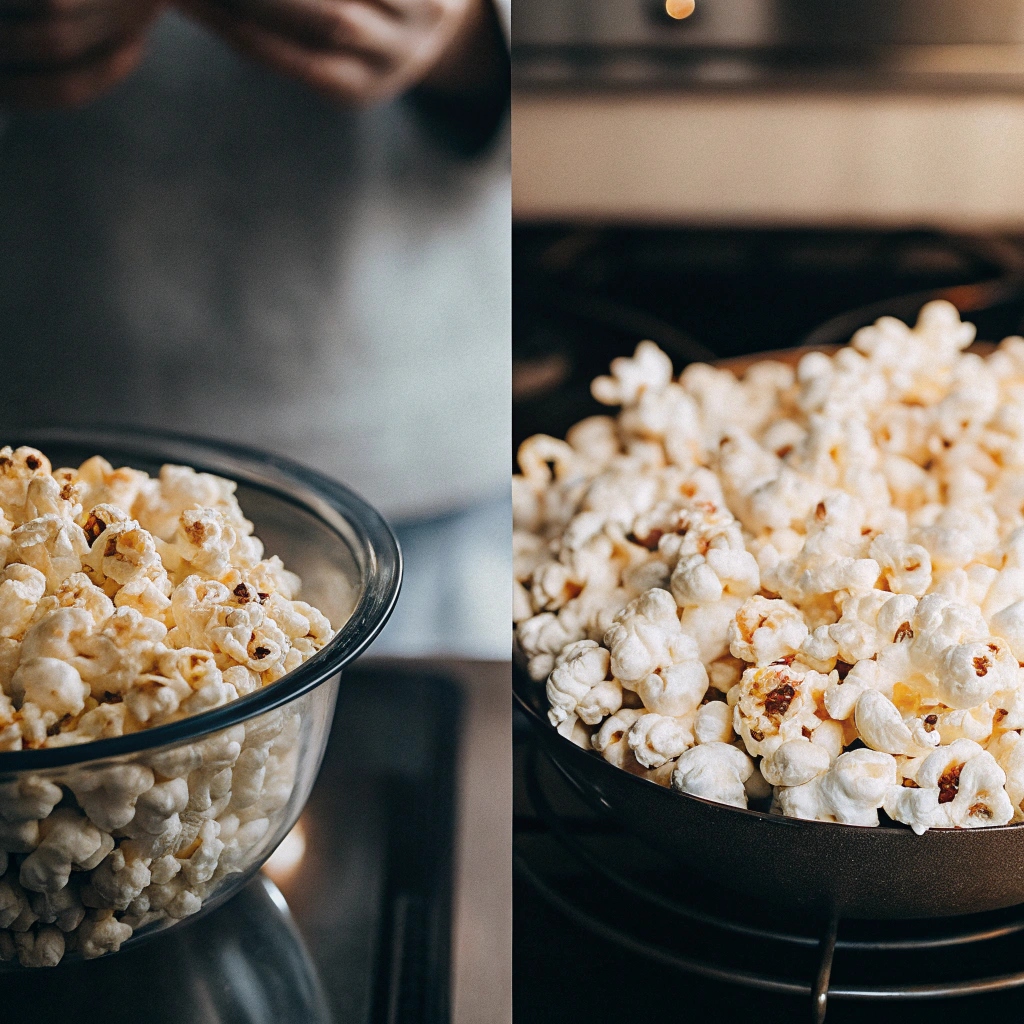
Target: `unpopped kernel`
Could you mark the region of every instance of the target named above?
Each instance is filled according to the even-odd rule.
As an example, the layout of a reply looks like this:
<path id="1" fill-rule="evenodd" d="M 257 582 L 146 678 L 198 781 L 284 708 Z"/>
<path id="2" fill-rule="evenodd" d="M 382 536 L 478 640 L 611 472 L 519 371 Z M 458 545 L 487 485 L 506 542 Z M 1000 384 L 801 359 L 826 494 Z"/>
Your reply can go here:
<path id="1" fill-rule="evenodd" d="M 924 306 L 915 327 L 883 317 L 835 353 L 805 353 L 794 367 L 766 359 L 738 377 L 729 370 L 695 363 L 674 378 L 669 358 L 649 341 L 593 383 L 593 396 L 620 413 L 583 420 L 562 441 L 538 434 L 522 444 L 514 486 L 515 638 L 533 679 L 547 681 L 551 721 L 563 735 L 635 774 L 686 793 L 737 806 L 767 792 L 777 814 L 862 825 L 878 825 L 880 812 L 915 829 L 994 826 L 1024 820 L 1024 407 L 1024 338 L 1007 338 L 987 357 L 967 351 L 976 333 L 948 302 Z M 11 577 L 9 604 L 38 591 L 55 564 L 74 559 L 74 539 L 47 525 L 53 555 L 26 562 L 43 575 Z M 51 700 L 77 701 L 70 685 Z"/>
<path id="2" fill-rule="evenodd" d="M 262 545 L 238 505 L 233 482 L 181 466 L 163 466 L 158 478 L 93 457 L 76 469 L 52 469 L 46 457 L 34 448 L 0 448 L 0 752 L 64 746 L 124 735 L 206 711 L 273 683 L 321 649 L 334 635 L 326 615 L 297 598 L 300 582 L 276 557 L 264 558 Z M 24 966 L 53 966 L 71 949 L 88 958 L 117 950 L 140 926 L 193 914 L 226 876 L 243 869 L 262 839 L 278 824 L 295 782 L 299 714 L 281 709 L 193 743 L 102 768 L 85 765 L 0 783 L 0 959 L 18 958 Z M 587 707 L 594 723 L 612 710 L 600 686 L 593 698 L 566 705 L 574 715 Z"/>

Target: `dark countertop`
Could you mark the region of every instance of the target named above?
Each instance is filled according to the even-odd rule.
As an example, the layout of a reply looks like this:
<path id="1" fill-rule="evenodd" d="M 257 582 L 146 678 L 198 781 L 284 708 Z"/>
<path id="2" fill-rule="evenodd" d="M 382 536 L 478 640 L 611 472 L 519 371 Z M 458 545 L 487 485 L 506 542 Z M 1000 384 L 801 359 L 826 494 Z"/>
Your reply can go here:
<path id="1" fill-rule="evenodd" d="M 194 1024 L 506 1024 L 511 1020 L 511 763 L 510 664 L 506 662 L 366 658 L 343 674 L 333 726 L 320 774 L 297 825 L 257 876 L 235 896 L 200 919 L 132 945 L 119 954 L 90 961 L 69 961 L 55 969 L 4 974 L 4 1020 L 33 1015 L 39 1020 L 96 1021 L 99 1007 L 109 1024 L 184 1021 Z"/>
<path id="2" fill-rule="evenodd" d="M 464 690 L 462 749 L 460 758 L 457 838 L 453 917 L 453 1024 L 508 1024 L 512 1017 L 512 891 L 511 886 L 512 794 L 511 662 L 452 659 L 393 659 L 393 663 L 408 668 L 413 667 L 454 677 Z M 364 663 L 375 667 L 392 663 L 392 659 L 369 658 Z"/>

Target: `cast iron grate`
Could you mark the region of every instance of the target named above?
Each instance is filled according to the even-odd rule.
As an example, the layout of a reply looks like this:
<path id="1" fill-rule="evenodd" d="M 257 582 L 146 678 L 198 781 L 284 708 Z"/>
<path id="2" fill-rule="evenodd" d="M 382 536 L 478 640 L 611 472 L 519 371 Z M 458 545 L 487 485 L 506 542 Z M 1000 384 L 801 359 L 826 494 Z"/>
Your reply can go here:
<path id="1" fill-rule="evenodd" d="M 828 1000 L 889 1001 L 935 1000 L 1002 991 L 1024 985 L 1024 907 L 966 917 L 912 921 L 813 920 L 803 915 L 782 919 L 777 911 L 766 911 L 750 901 L 707 891 L 680 877 L 679 869 L 637 867 L 635 859 L 608 856 L 609 843 L 637 844 L 609 819 L 563 815 L 552 805 L 556 787 L 572 787 L 530 740 L 522 773 L 531 813 L 516 817 L 514 870 L 548 903 L 579 926 L 632 953 L 691 974 L 782 995 L 810 997 L 810 1019 L 824 1022 Z M 556 841 L 560 854 L 571 855 L 553 871 L 538 854 L 537 837 Z"/>

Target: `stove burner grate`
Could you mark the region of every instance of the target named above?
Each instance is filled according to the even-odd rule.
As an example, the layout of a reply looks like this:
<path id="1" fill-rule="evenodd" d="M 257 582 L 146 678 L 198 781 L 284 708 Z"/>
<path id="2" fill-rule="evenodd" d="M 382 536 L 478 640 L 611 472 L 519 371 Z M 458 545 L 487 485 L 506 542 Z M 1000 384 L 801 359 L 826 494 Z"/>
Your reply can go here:
<path id="1" fill-rule="evenodd" d="M 867 1000 L 930 1000 L 994 992 L 1024 986 L 1024 913 L 1024 908 L 924 922 L 830 920 L 785 922 L 781 927 L 766 926 L 744 909 L 677 886 L 679 871 L 654 873 L 653 882 L 644 881 L 645 873 L 618 866 L 600 845 L 611 840 L 638 843 L 607 819 L 567 817 L 554 808 L 551 788 L 572 786 L 531 740 L 525 756 L 524 781 L 532 815 L 516 819 L 515 872 L 552 906 L 580 926 L 630 952 L 692 974 L 774 993 L 811 997 L 811 1020 L 824 1022 L 828 999 Z M 545 870 L 530 853 L 530 839 L 540 836 L 556 842 L 559 853 L 571 855 L 572 872 Z M 766 963 L 796 966 L 796 972 L 759 969 Z M 609 884 L 630 902 L 608 901 Z M 927 978 L 928 968 L 940 967 L 945 977 Z M 628 913 L 611 918 L 609 903 L 617 911 L 628 905 Z M 893 972 L 894 954 L 898 959 L 898 973 Z"/>

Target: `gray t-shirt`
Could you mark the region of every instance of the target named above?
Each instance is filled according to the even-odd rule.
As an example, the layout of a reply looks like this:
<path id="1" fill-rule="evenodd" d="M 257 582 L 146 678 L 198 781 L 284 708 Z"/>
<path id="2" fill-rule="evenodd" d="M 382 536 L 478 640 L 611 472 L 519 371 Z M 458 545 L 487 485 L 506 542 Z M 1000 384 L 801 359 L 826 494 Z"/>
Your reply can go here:
<path id="1" fill-rule="evenodd" d="M 404 100 L 370 111 L 343 111 L 300 86 L 238 58 L 222 42 L 170 14 L 158 26 L 141 70 L 108 97 L 78 112 L 10 115 L 0 141 L 0 423 L 94 421 L 160 426 L 258 445 L 299 458 L 348 482 L 393 518 L 417 517 L 465 505 L 508 485 L 510 423 L 510 205 L 507 125 L 482 154 L 466 159 L 444 144 Z"/>

